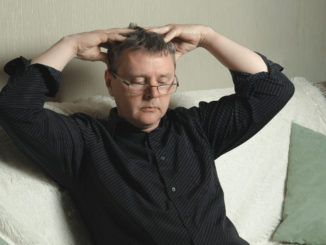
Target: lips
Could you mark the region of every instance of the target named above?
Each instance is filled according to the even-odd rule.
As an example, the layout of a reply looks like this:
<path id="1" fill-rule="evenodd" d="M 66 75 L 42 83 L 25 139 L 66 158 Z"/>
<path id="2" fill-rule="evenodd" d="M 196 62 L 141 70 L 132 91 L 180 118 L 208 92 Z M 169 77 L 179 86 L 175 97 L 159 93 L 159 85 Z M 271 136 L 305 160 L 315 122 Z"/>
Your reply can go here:
<path id="1" fill-rule="evenodd" d="M 145 111 L 153 111 L 158 109 L 158 107 L 154 107 L 150 106 L 151 107 L 142 107 L 141 109 Z"/>

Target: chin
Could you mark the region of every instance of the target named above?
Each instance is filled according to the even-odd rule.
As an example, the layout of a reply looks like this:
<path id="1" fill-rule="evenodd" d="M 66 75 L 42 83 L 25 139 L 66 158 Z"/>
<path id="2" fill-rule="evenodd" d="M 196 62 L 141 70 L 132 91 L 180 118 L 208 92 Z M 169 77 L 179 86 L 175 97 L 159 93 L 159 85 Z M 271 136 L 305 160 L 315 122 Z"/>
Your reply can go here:
<path id="1" fill-rule="evenodd" d="M 145 124 L 149 125 L 154 124 L 160 120 L 159 118 L 155 117 L 148 117 L 146 118 L 141 118 L 140 122 L 141 121 L 144 125 Z"/>
<path id="2" fill-rule="evenodd" d="M 156 123 L 160 121 L 160 117 L 159 116 L 155 114 L 156 115 L 152 114 L 154 115 L 142 115 L 139 119 L 140 122 L 144 125 L 151 125 Z"/>

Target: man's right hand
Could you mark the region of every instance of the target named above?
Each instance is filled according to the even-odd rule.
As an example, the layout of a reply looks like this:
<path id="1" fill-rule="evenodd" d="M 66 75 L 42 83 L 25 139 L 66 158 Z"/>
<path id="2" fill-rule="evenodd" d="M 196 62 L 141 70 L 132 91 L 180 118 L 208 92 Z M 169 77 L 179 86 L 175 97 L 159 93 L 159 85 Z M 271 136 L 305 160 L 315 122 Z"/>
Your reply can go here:
<path id="1" fill-rule="evenodd" d="M 67 39 L 71 39 L 72 43 L 74 44 L 74 48 L 76 57 L 84 60 L 97 61 L 102 61 L 107 63 L 107 57 L 106 53 L 101 52 L 100 47 L 106 47 L 106 43 L 114 41 L 123 41 L 127 38 L 121 35 L 121 34 L 133 31 L 133 30 L 125 28 L 113 28 L 115 29 L 101 30 L 97 30 L 89 32 L 74 34 L 67 36 Z"/>
<path id="2" fill-rule="evenodd" d="M 100 47 L 106 47 L 106 43 L 114 41 L 122 41 L 127 38 L 120 34 L 135 31 L 127 28 L 112 28 L 114 29 L 101 30 L 97 30 L 89 32 L 85 32 L 76 34 L 72 34 L 62 38 L 50 48 L 43 53 L 38 57 L 32 60 L 31 64 L 37 63 L 46 65 L 54 68 L 60 71 L 64 70 L 63 69 L 70 60 L 75 57 L 80 59 L 94 61 L 101 61 L 107 64 L 108 61 L 106 53 L 102 52 L 101 51 Z"/>

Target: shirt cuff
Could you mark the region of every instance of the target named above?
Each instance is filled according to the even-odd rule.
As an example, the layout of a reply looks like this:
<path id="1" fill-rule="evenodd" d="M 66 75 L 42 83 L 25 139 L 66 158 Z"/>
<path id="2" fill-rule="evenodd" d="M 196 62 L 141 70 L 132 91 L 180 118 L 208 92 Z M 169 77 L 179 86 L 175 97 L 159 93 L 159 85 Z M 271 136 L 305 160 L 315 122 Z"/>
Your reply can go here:
<path id="1" fill-rule="evenodd" d="M 42 76 L 44 79 L 45 86 L 46 86 L 48 90 L 48 94 L 47 92 L 45 96 L 54 97 L 59 89 L 60 82 L 62 74 L 61 72 L 52 67 L 46 65 L 35 63 L 37 64 L 30 64 L 32 60 L 27 60 L 25 57 L 21 56 L 19 57 L 14 59 L 10 61 L 4 66 L 4 70 L 7 74 L 11 76 L 22 75 L 25 71 L 30 69 L 38 71 Z"/>
<path id="2" fill-rule="evenodd" d="M 245 72 L 236 71 L 229 69 L 230 72 L 235 86 L 235 92 L 242 97 L 246 97 L 247 98 L 251 96 L 254 91 L 255 84 L 256 82 L 260 82 L 262 83 L 278 77 L 278 75 L 284 68 L 280 65 L 270 60 L 269 60 L 263 55 L 257 52 L 254 53 L 256 53 L 261 57 L 267 66 L 268 70 L 268 72 L 260 72 L 253 74 Z"/>

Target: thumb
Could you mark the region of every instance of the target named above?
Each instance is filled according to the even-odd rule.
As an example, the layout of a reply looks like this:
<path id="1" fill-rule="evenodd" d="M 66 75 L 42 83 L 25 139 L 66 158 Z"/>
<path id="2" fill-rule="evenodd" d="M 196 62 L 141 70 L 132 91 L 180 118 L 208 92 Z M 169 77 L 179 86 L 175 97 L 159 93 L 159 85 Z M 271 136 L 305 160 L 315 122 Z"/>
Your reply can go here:
<path id="1" fill-rule="evenodd" d="M 169 32 L 165 34 L 164 41 L 167 42 L 168 42 L 175 38 L 177 35 L 178 34 L 176 30 L 172 29 L 174 30 L 172 30 Z"/>
<path id="2" fill-rule="evenodd" d="M 108 58 L 106 53 L 104 52 L 100 52 L 96 60 L 102 61 L 103 62 L 108 65 Z"/>
<path id="3" fill-rule="evenodd" d="M 175 52 L 175 57 L 176 61 L 183 55 L 179 52 Z"/>

